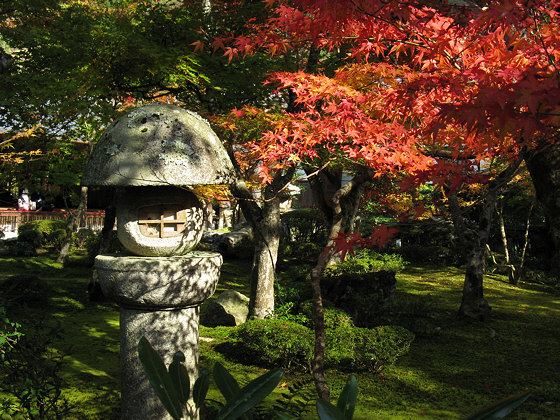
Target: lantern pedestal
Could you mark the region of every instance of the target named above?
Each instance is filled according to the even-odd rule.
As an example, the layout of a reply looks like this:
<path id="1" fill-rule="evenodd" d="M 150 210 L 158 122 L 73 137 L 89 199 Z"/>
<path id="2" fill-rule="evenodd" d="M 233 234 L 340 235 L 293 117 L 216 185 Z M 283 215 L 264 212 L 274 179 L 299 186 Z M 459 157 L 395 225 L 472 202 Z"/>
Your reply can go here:
<path id="1" fill-rule="evenodd" d="M 220 254 L 208 252 L 192 252 L 186 255 L 169 257 L 150 257 L 101 255 L 96 258 L 95 264 L 103 294 L 120 305 L 120 344 L 122 404 L 121 418 L 133 420 L 138 419 L 171 419 L 163 407 L 148 381 L 138 357 L 138 342 L 144 335 L 164 360 L 166 367 L 170 364 L 176 351 L 184 352 L 186 360 L 184 364 L 189 375 L 191 389 L 198 375 L 199 309 L 202 302 L 214 293 L 218 281 L 222 258 Z"/>

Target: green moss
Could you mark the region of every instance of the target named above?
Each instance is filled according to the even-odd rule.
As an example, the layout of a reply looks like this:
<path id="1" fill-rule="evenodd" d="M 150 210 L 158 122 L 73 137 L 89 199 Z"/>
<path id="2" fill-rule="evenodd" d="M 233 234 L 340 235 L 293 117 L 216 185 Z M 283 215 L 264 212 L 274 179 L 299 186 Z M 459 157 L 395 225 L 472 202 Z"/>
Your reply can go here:
<path id="1" fill-rule="evenodd" d="M 409 352 L 379 374 L 361 372 L 357 375 L 360 391 L 355 419 L 460 419 L 501 398 L 530 389 L 532 396 L 508 418 L 515 419 L 560 418 L 560 385 L 556 374 L 560 369 L 560 343 L 556 335 L 560 328 L 560 297 L 546 292 L 551 289 L 523 283 L 517 288 L 508 284 L 505 277 L 492 275 L 485 278 L 485 295 L 493 309 L 490 319 L 483 323 L 470 323 L 456 319 L 465 273 L 459 268 L 410 266 L 397 275 L 397 295 L 429 300 L 429 320 L 438 333 L 417 337 L 412 343 Z M 93 303 L 88 300 L 86 291 L 91 269 L 79 264 L 64 268 L 46 256 L 31 258 L 0 258 L 0 282 L 10 276 L 23 274 L 38 276 L 49 284 L 48 304 L 11 312 L 9 320 L 22 323 L 34 317 L 45 316 L 59 320 L 65 334 L 56 345 L 67 352 L 63 374 L 68 383 L 64 394 L 76 406 L 71 418 L 119 419 L 119 316 L 117 306 L 111 303 Z M 218 359 L 242 384 L 264 372 L 262 368 L 239 364 L 218 351 L 220 344 L 230 342 L 231 327 L 201 328 L 200 363 L 210 369 Z M 232 287 L 247 295 L 250 266 L 246 261 L 225 261 L 219 287 L 223 289 Z M 330 369 L 327 378 L 333 396 L 337 397 L 344 385 L 348 373 Z M 309 376 L 296 372 L 288 372 L 282 384 L 268 400 L 273 400 L 298 380 Z M 213 382 L 208 397 L 223 401 Z M 317 415 L 305 413 L 304 418 L 315 419 Z M 308 383 L 306 390 L 313 392 L 313 383 Z M 0 384 L 0 399 L 6 396 Z"/>

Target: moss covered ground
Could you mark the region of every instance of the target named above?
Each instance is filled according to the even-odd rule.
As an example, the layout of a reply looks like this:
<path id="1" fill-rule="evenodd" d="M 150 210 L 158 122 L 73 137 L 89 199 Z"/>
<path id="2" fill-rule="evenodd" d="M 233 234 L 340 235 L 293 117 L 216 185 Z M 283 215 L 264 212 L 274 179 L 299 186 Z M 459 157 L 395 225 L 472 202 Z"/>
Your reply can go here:
<path id="1" fill-rule="evenodd" d="M 484 322 L 471 322 L 455 318 L 462 291 L 463 271 L 457 268 L 409 266 L 398 278 L 397 297 L 415 307 L 410 313 L 417 318 L 405 320 L 413 323 L 418 332 L 410 352 L 380 374 L 357 373 L 360 391 L 355 419 L 451 419 L 462 418 L 482 407 L 507 396 L 528 390 L 532 392 L 530 399 L 511 415 L 512 419 L 547 419 L 560 418 L 560 342 L 557 335 L 560 330 L 560 297 L 556 290 L 531 283 L 522 283 L 519 288 L 508 285 L 504 277 L 490 275 L 485 278 L 486 297 L 493 308 L 491 318 Z M 118 308 L 110 302 L 90 302 L 86 291 L 91 269 L 82 257 L 74 256 L 66 267 L 55 263 L 47 256 L 30 258 L 0 258 L 0 283 L 12 276 L 34 275 L 45 281 L 49 287 L 42 298 L 28 303 L 27 307 L 10 313 L 11 320 L 21 323 L 24 330 L 26 323 L 42 318 L 60 322 L 64 334 L 53 345 L 65 353 L 63 373 L 66 383 L 64 394 L 74 407 L 68 419 L 119 419 L 119 375 Z M 210 368 L 214 361 L 221 361 L 241 384 L 263 372 L 262 368 L 239 364 L 220 351 L 220 343 L 227 343 L 231 328 L 225 327 L 211 328 L 201 327 L 201 363 Z M 247 293 L 250 260 L 225 261 L 218 290 L 230 288 Z M 313 387 L 308 376 L 296 371 L 286 373 L 278 389 L 268 399 L 270 405 L 291 387 L 299 390 L 294 397 L 301 399 L 299 404 L 310 406 Z M 334 398 L 340 393 L 349 372 L 328 371 L 327 376 Z M 8 398 L 3 381 L 0 385 L 0 399 Z M 210 399 L 223 400 L 213 387 L 209 395 Z M 311 413 L 305 418 L 315 418 Z"/>

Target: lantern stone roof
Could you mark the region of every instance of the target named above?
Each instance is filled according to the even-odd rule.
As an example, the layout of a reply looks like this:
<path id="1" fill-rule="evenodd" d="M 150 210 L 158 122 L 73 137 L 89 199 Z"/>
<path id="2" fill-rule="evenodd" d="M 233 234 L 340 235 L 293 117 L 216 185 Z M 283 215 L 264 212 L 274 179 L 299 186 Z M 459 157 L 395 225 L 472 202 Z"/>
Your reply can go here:
<path id="1" fill-rule="evenodd" d="M 149 186 L 168 185 L 183 186 L 229 184 L 234 180 L 234 170 L 230 159 L 223 145 L 206 120 L 194 113 L 176 106 L 162 103 L 150 103 L 120 115 L 106 130 L 88 158 L 81 184 L 88 186 Z"/>

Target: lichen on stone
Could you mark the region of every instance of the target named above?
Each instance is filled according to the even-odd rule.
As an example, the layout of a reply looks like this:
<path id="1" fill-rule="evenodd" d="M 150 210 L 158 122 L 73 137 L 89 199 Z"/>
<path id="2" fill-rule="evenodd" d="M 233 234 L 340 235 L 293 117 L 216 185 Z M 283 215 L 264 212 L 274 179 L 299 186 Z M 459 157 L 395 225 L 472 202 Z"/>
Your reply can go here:
<path id="1" fill-rule="evenodd" d="M 110 156 L 113 156 L 119 153 L 120 152 L 120 148 L 119 145 L 113 143 L 111 144 L 106 146 L 105 149 L 106 154 Z"/>

